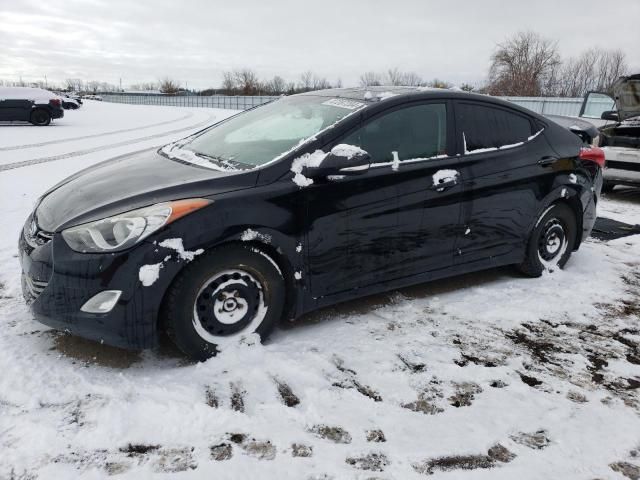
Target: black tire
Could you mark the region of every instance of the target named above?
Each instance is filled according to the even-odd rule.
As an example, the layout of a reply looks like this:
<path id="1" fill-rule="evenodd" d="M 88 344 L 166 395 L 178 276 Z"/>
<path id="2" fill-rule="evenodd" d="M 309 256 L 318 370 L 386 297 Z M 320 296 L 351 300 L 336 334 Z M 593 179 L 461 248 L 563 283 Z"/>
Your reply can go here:
<path id="1" fill-rule="evenodd" d="M 540 277 L 545 270 L 552 272 L 557 268 L 563 268 L 575 247 L 577 236 L 577 222 L 575 214 L 571 207 L 564 203 L 556 203 L 545 210 L 538 221 L 529 238 L 524 262 L 518 266 L 519 270 L 530 277 Z"/>
<path id="2" fill-rule="evenodd" d="M 49 112 L 42 108 L 38 108 L 31 113 L 30 119 L 30 123 L 37 126 L 48 126 L 51 121 L 51 116 Z"/>
<path id="3" fill-rule="evenodd" d="M 161 313 L 161 322 L 168 335 L 180 350 L 194 360 L 203 361 L 219 353 L 230 342 L 237 342 L 242 336 L 256 332 L 262 341 L 267 338 L 281 318 L 285 302 L 285 282 L 278 268 L 264 255 L 247 245 L 234 245 L 220 248 L 206 253 L 185 267 L 170 287 L 166 295 Z"/>
<path id="4" fill-rule="evenodd" d="M 603 183 L 602 190 L 600 190 L 604 193 L 611 193 L 614 189 L 616 185 L 616 184 L 604 181 L 606 182 Z"/>

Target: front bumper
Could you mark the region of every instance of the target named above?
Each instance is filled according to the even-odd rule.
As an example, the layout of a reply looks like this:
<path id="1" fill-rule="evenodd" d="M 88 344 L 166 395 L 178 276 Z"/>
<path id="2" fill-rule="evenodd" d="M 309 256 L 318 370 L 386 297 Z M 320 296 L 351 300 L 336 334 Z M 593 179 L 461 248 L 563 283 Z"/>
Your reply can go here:
<path id="1" fill-rule="evenodd" d="M 164 293 L 181 266 L 181 261 L 169 251 L 151 243 L 142 242 L 133 249 L 123 252 L 104 254 L 82 254 L 70 249 L 60 234 L 48 235 L 31 235 L 26 229 L 20 234 L 19 245 L 23 294 L 36 320 L 50 327 L 118 347 L 133 349 L 149 348 L 157 344 L 158 336 L 157 320 Z M 124 293 L 110 312 L 102 314 L 85 313 L 80 310 L 83 304 L 96 294 L 105 290 L 120 290 Z M 146 287 L 141 284 L 138 273 L 140 266 L 162 262 L 168 255 L 172 257 L 163 263 L 162 274 L 153 285 Z"/>

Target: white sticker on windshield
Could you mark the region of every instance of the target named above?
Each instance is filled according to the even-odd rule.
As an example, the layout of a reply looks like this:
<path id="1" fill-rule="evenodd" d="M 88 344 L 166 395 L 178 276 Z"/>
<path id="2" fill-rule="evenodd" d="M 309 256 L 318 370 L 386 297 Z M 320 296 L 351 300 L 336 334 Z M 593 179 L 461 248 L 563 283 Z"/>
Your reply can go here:
<path id="1" fill-rule="evenodd" d="M 322 103 L 322 105 L 328 105 L 347 109 L 354 110 L 363 106 L 365 104 L 355 101 L 346 99 L 338 98 L 333 98 Z"/>

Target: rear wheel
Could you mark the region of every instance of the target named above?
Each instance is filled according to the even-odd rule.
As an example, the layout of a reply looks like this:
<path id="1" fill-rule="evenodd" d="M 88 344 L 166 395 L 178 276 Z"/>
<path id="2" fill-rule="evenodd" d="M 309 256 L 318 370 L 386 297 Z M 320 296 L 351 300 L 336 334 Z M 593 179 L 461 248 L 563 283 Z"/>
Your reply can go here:
<path id="1" fill-rule="evenodd" d="M 40 108 L 33 111 L 30 117 L 30 121 L 33 125 L 40 126 L 45 126 L 49 125 L 51 121 L 51 117 L 50 113 L 45 110 Z"/>
<path id="2" fill-rule="evenodd" d="M 209 252 L 186 267 L 170 288 L 167 294 L 162 314 L 162 320 L 169 336 L 183 353 L 196 360 L 204 360 L 215 355 L 226 347 L 253 333 L 257 333 L 262 341 L 270 334 L 282 315 L 285 297 L 285 284 L 278 268 L 264 255 L 248 246 L 228 246 Z"/>
<path id="3" fill-rule="evenodd" d="M 564 267 L 574 248 L 577 236 L 577 221 L 573 211 L 567 204 L 559 203 L 551 206 L 541 216 L 531 234 L 528 243 L 525 261 L 519 265 L 519 270 L 532 277 L 539 277 L 545 271 L 551 272 Z"/>

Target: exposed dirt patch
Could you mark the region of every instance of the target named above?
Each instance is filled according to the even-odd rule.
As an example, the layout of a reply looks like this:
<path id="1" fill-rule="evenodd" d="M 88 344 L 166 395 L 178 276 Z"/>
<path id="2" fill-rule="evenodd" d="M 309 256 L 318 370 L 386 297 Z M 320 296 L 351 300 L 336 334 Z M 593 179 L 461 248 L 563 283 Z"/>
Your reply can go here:
<path id="1" fill-rule="evenodd" d="M 223 443 L 210 447 L 210 456 L 213 460 L 218 461 L 222 461 L 229 460 L 233 455 L 233 446 L 229 443 Z"/>
<path id="2" fill-rule="evenodd" d="M 574 391 L 569 391 L 566 396 L 567 398 L 568 399 L 576 403 L 585 403 L 588 401 L 585 395 L 581 393 Z"/>
<path id="3" fill-rule="evenodd" d="M 471 363 L 489 368 L 493 368 L 498 366 L 500 362 L 494 359 L 488 358 L 483 358 L 467 353 L 461 353 L 461 359 L 453 361 L 455 364 L 462 367 L 466 366 Z"/>
<path id="4" fill-rule="evenodd" d="M 502 463 L 507 463 L 516 458 L 516 455 L 508 450 L 508 449 L 500 444 L 496 444 L 489 449 L 487 454 L 489 458 Z"/>
<path id="5" fill-rule="evenodd" d="M 421 474 L 426 474 L 430 475 L 438 471 L 467 470 L 484 469 L 493 468 L 502 463 L 507 463 L 513 460 L 517 456 L 500 444 L 496 444 L 488 450 L 487 455 L 468 455 L 440 457 L 417 464 L 412 465 L 415 471 Z"/>
<path id="6" fill-rule="evenodd" d="M 540 450 L 545 448 L 551 443 L 549 438 L 548 438 L 546 430 L 539 430 L 533 433 L 524 433 L 522 432 L 515 435 L 509 436 L 513 441 L 521 445 L 523 445 L 532 449 L 536 449 Z"/>
<path id="7" fill-rule="evenodd" d="M 351 435 L 344 429 L 340 427 L 336 426 L 318 425 L 314 425 L 309 431 L 314 434 L 320 438 L 326 439 L 331 441 L 335 443 L 343 444 L 347 444 L 351 443 L 352 439 Z"/>
<path id="8" fill-rule="evenodd" d="M 521 373 L 519 373 L 520 378 L 522 382 L 532 387 L 540 386 L 543 382 L 540 380 L 534 377 Z"/>
<path id="9" fill-rule="evenodd" d="M 231 433 L 233 434 L 229 434 L 229 440 L 234 443 L 236 444 L 240 444 L 244 442 L 246 440 L 247 436 L 246 434 L 238 433 Z"/>
<path id="10" fill-rule="evenodd" d="M 129 444 L 125 447 L 120 448 L 120 451 L 127 454 L 129 456 L 140 455 L 144 455 L 159 450 L 160 446 L 158 445 L 134 444 Z"/>
<path id="11" fill-rule="evenodd" d="M 313 447 L 308 445 L 294 443 L 291 445 L 292 453 L 292 457 L 313 457 Z"/>
<path id="12" fill-rule="evenodd" d="M 219 406 L 219 400 L 216 394 L 214 389 L 211 387 L 207 386 L 205 392 L 205 401 L 207 405 L 213 408 L 218 408 Z"/>
<path id="13" fill-rule="evenodd" d="M 233 410 L 238 412 L 245 413 L 245 408 L 244 397 L 246 393 L 242 388 L 240 384 L 236 383 L 231 383 L 231 406 Z"/>
<path id="14" fill-rule="evenodd" d="M 548 328 L 544 328 L 539 324 L 535 325 L 526 323 L 521 325 L 529 332 L 520 329 L 507 333 L 506 337 L 516 344 L 527 349 L 533 358 L 539 362 L 544 363 L 557 363 L 553 358 L 554 353 L 566 353 L 566 351 L 559 345 L 549 340 L 553 335 Z"/>
<path id="15" fill-rule="evenodd" d="M 389 463 L 389 459 L 382 453 L 370 453 L 360 457 L 349 457 L 344 461 L 348 464 L 359 470 L 374 471 L 382 472 Z"/>
<path id="16" fill-rule="evenodd" d="M 366 438 L 368 442 L 386 442 L 386 438 L 383 431 L 379 429 L 372 429 L 374 430 L 370 430 L 366 431 Z"/>
<path id="17" fill-rule="evenodd" d="M 286 383 L 275 380 L 277 386 L 278 392 L 280 395 L 284 404 L 288 407 L 294 407 L 300 403 L 300 399 L 295 395 L 290 387 Z"/>
<path id="18" fill-rule="evenodd" d="M 474 383 L 464 382 L 462 383 L 456 384 L 456 393 L 448 399 L 451 405 L 457 408 L 471 405 L 474 399 L 474 395 L 482 392 L 482 388 L 478 385 Z"/>
<path id="19" fill-rule="evenodd" d="M 363 395 L 377 402 L 382 402 L 382 397 L 376 390 L 369 386 L 362 383 L 356 378 L 357 374 L 355 370 L 346 367 L 343 360 L 334 355 L 333 360 L 334 364 L 341 373 L 345 374 L 345 379 L 339 382 L 334 382 L 333 386 L 346 389 L 354 388 Z"/>
<path id="20" fill-rule="evenodd" d="M 431 401 L 423 397 L 419 396 L 419 398 L 415 401 L 403 404 L 402 403 L 402 407 L 408 409 L 412 411 L 421 413 L 429 415 L 433 415 L 444 412 L 444 409 L 438 406 Z"/>
<path id="21" fill-rule="evenodd" d="M 251 456 L 260 460 L 273 460 L 276 456 L 276 448 L 269 440 L 263 441 L 259 441 L 255 439 L 251 439 L 241 444 L 241 447 L 247 455 Z"/>
<path id="22" fill-rule="evenodd" d="M 626 462 L 617 462 L 609 465 L 612 470 L 621 474 L 631 480 L 640 480 L 640 468 L 636 465 Z"/>
<path id="23" fill-rule="evenodd" d="M 173 448 L 160 450 L 158 459 L 154 463 L 155 470 L 162 472 L 173 473 L 196 469 L 198 465 L 193 456 L 194 447 L 185 447 L 183 448 Z"/>
<path id="24" fill-rule="evenodd" d="M 398 357 L 401 361 L 405 367 L 413 373 L 418 373 L 422 372 L 426 370 L 426 364 L 421 362 L 415 362 L 408 359 L 404 356 L 398 353 Z"/>

